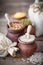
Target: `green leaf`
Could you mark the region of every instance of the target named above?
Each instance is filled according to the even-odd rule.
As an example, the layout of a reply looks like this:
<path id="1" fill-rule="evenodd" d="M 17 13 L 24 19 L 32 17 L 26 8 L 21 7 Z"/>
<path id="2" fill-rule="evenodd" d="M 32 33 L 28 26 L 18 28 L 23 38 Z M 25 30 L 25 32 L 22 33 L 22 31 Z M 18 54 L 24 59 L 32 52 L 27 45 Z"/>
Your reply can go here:
<path id="1" fill-rule="evenodd" d="M 22 25 L 26 25 L 30 24 L 31 21 L 27 19 L 23 19 L 20 21 L 24 24 Z"/>

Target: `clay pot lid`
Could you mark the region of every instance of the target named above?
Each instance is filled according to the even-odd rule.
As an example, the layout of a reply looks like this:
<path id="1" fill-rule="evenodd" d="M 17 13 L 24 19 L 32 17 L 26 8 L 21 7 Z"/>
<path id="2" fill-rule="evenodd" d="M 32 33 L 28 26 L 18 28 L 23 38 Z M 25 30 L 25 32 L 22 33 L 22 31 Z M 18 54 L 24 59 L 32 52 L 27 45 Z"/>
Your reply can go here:
<path id="1" fill-rule="evenodd" d="M 21 36 L 18 38 L 18 41 L 24 44 L 33 44 L 31 43 L 35 41 L 35 36 L 34 35 L 30 35 L 30 39 L 26 39 L 25 35 Z"/>

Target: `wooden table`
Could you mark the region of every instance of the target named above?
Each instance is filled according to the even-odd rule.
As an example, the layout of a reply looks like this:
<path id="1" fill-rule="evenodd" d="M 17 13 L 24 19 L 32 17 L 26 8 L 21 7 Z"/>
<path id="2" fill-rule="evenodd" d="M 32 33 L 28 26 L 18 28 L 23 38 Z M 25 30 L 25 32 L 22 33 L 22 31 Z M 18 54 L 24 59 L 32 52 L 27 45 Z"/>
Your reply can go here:
<path id="1" fill-rule="evenodd" d="M 29 63 L 26 61 L 22 61 L 22 58 L 24 57 L 18 56 L 16 58 L 12 58 L 9 54 L 6 58 L 0 58 L 0 65 L 34 65 L 32 64 L 29 62 Z M 6 36 L 7 30 L 6 26 L 7 22 L 5 18 L 0 18 L 0 32 L 4 33 Z M 36 38 L 36 43 L 38 47 L 37 46 L 37 51 L 43 51 L 43 36 L 40 36 L 42 37 Z M 43 65 L 43 63 L 41 64 Z"/>

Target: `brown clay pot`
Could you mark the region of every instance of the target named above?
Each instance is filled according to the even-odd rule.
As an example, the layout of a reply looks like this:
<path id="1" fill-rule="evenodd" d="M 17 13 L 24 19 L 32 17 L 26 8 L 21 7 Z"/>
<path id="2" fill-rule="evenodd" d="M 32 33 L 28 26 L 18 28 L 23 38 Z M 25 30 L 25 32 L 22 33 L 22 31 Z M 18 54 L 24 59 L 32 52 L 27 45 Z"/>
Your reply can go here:
<path id="1" fill-rule="evenodd" d="M 18 37 L 21 35 L 17 34 L 13 34 L 8 32 L 6 36 L 11 40 L 12 40 L 12 42 L 16 41 L 14 42 L 18 41 Z"/>
<path id="2" fill-rule="evenodd" d="M 35 32 L 35 27 L 33 25 L 32 28 L 30 32 L 30 34 L 33 34 L 34 36 Z"/>
<path id="3" fill-rule="evenodd" d="M 28 24 L 32 26 L 32 30 L 31 28 L 30 34 L 35 35 L 35 27 L 33 26 L 31 25 L 33 24 Z M 26 26 L 24 30 L 24 33 L 28 32 L 27 31 L 27 27 L 29 26 Z"/>
<path id="4" fill-rule="evenodd" d="M 18 30 L 14 30 L 10 29 L 8 25 L 7 26 L 7 35 L 6 35 L 10 40 L 14 42 L 15 40 L 17 43 L 18 39 L 19 36 L 24 34 L 24 31 L 25 27 L 21 28 L 23 29 Z"/>
<path id="5" fill-rule="evenodd" d="M 19 39 L 18 38 L 19 44 L 18 42 L 18 46 L 20 50 L 20 54 L 25 57 L 28 57 L 32 55 L 35 51 L 37 47 L 37 44 L 36 46 L 35 41 L 28 43 L 24 42 Z"/>

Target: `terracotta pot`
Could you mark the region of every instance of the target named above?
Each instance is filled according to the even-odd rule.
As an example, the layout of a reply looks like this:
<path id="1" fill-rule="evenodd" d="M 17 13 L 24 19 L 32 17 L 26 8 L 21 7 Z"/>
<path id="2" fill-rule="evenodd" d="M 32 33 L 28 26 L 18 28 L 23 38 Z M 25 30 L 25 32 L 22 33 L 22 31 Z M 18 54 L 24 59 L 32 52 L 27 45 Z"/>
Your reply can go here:
<path id="1" fill-rule="evenodd" d="M 33 26 L 31 25 L 33 24 L 28 24 L 32 26 L 32 30 L 31 28 L 30 34 L 35 35 L 35 27 Z M 26 26 L 24 30 L 24 33 L 28 32 L 27 31 L 27 27 L 29 26 Z"/>
<path id="2" fill-rule="evenodd" d="M 24 34 L 24 31 L 25 27 L 21 28 L 23 29 L 18 30 L 14 30 L 10 29 L 8 25 L 7 26 L 7 35 L 6 36 L 14 42 L 15 40 L 17 43 L 18 39 L 19 36 Z"/>
<path id="3" fill-rule="evenodd" d="M 13 17 L 11 18 L 14 18 L 14 20 L 18 20 L 27 19 L 27 17 L 26 13 L 22 12 L 17 12 L 11 16 Z"/>
<path id="4" fill-rule="evenodd" d="M 7 31 L 10 33 L 14 33 L 12 34 L 16 33 L 14 34 L 20 33 L 24 30 L 26 26 L 25 26 L 22 28 L 18 30 L 14 30 L 10 29 L 8 25 L 7 26 Z"/>
<path id="5" fill-rule="evenodd" d="M 11 40 L 12 40 L 12 42 L 16 41 L 14 42 L 18 41 L 18 37 L 21 35 L 17 34 L 13 34 L 8 32 L 6 36 Z"/>
<path id="6" fill-rule="evenodd" d="M 20 54 L 25 57 L 28 57 L 34 53 L 37 47 L 36 43 L 35 45 L 35 40 L 32 42 L 27 42 L 29 43 L 24 42 L 19 39 L 18 38 L 19 44 L 18 42 L 18 46 L 20 50 Z"/>
<path id="7" fill-rule="evenodd" d="M 35 27 L 33 25 L 32 28 L 30 32 L 30 34 L 33 34 L 34 36 L 35 32 Z"/>

